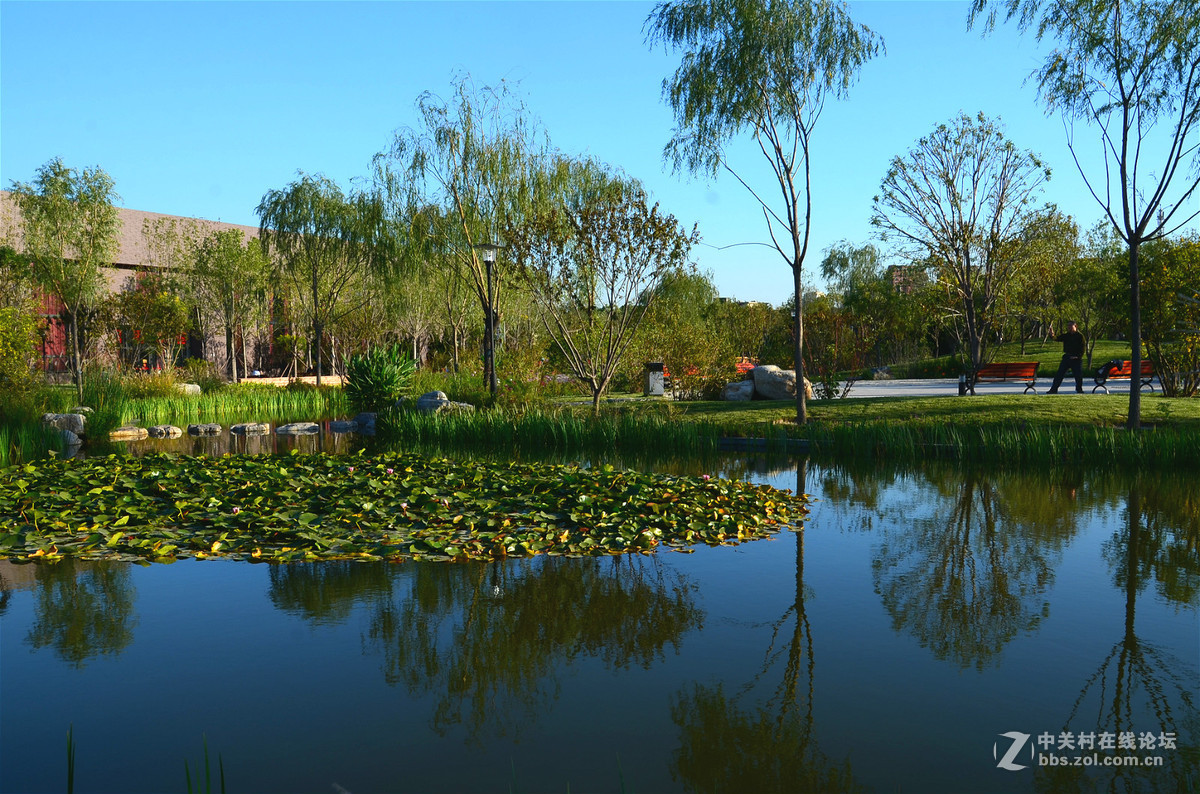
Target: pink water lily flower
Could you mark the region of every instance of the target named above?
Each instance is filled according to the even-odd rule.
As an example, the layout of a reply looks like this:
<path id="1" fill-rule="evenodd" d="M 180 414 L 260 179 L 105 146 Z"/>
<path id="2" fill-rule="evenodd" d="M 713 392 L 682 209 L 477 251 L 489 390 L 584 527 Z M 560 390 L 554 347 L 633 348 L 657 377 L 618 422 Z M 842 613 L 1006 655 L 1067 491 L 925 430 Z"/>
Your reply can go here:
<path id="1" fill-rule="evenodd" d="M 351 466 L 347 468 L 348 473 L 353 474 L 355 470 L 356 469 L 352 466 Z"/>
<path id="2" fill-rule="evenodd" d="M 232 509 L 232 514 L 237 515 L 240 511 L 240 507 L 234 506 Z"/>
<path id="3" fill-rule="evenodd" d="M 394 473 L 394 470 L 391 468 L 386 469 L 386 474 L 390 475 Z"/>
<path id="4" fill-rule="evenodd" d="M 710 475 L 706 474 L 703 474 L 702 477 L 703 480 L 707 481 L 711 479 Z"/>

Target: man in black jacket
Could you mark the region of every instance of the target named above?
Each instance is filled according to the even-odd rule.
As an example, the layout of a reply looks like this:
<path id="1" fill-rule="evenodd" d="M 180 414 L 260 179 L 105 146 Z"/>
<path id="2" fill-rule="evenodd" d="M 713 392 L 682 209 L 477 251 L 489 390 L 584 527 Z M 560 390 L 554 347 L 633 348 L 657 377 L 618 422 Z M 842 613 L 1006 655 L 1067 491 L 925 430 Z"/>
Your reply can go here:
<path id="1" fill-rule="evenodd" d="M 1048 394 L 1057 394 L 1068 368 L 1072 370 L 1075 380 L 1077 393 L 1083 393 L 1082 359 L 1085 349 L 1085 338 L 1078 331 L 1076 322 L 1069 322 L 1067 332 L 1055 337 L 1063 346 L 1063 353 L 1060 366 Z"/>

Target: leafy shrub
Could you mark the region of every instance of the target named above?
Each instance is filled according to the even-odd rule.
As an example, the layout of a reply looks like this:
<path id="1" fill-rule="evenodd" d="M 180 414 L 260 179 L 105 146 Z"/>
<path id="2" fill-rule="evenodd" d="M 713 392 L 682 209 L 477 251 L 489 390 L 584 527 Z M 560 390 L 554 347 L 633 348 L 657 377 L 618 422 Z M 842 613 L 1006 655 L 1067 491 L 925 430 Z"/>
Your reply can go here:
<path id="1" fill-rule="evenodd" d="M 416 363 L 397 345 L 386 347 L 374 347 L 361 354 L 356 354 L 346 359 L 343 386 L 347 396 L 355 407 L 363 411 L 377 411 L 394 404 L 409 385 L 416 370 Z"/>
<path id="2" fill-rule="evenodd" d="M 124 399 L 164 398 L 179 395 L 178 381 L 173 371 L 163 371 L 146 373 L 128 373 L 121 375 L 114 373 L 101 373 L 103 377 L 114 382 L 120 386 Z"/>
<path id="3" fill-rule="evenodd" d="M 202 393 L 211 393 L 224 388 L 226 384 L 225 380 L 212 362 L 202 359 L 193 358 L 185 361 L 177 370 L 177 376 L 185 382 L 194 383 L 200 386 Z"/>
<path id="4" fill-rule="evenodd" d="M 36 321 L 32 314 L 22 312 L 15 308 L 0 308 L 0 393 L 11 395 L 24 393 L 30 389 L 34 380 L 34 369 Z"/>

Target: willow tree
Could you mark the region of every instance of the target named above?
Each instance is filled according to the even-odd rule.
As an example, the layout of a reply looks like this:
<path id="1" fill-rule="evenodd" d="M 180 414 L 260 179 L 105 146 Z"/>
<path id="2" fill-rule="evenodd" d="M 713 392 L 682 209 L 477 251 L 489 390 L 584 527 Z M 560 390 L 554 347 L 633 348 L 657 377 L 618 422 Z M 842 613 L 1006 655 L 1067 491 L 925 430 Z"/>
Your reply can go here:
<path id="1" fill-rule="evenodd" d="M 488 284 L 488 270 L 477 245 L 504 242 L 502 230 L 517 225 L 546 191 L 548 141 L 506 84 L 479 89 L 465 76 L 455 82 L 453 96 L 447 100 L 426 91 L 417 100 L 422 125 L 397 131 L 390 147 L 375 157 L 376 181 L 388 197 L 391 217 L 410 230 L 407 254 L 459 272 L 474 293 L 484 316 L 485 349 L 495 349 L 489 334 L 500 318 L 497 308 L 511 276 L 502 256 L 493 266 L 493 284 Z M 492 372 L 484 371 L 485 383 L 493 383 Z"/>
<path id="2" fill-rule="evenodd" d="M 290 284 L 312 329 L 317 384 L 321 385 L 323 337 L 327 327 L 353 308 L 345 305 L 344 299 L 358 283 L 391 259 L 394 240 L 384 216 L 384 203 L 373 193 L 355 192 L 346 197 L 334 181 L 320 175 L 313 176 L 300 172 L 300 178 L 283 189 L 267 191 L 257 208 L 260 219 L 259 239 L 276 262 L 285 281 Z"/>
<path id="3" fill-rule="evenodd" d="M 262 315 L 265 304 L 268 279 L 268 262 L 259 239 L 247 239 L 245 233 L 236 229 L 216 230 L 201 240 L 195 254 L 195 263 L 188 275 L 190 291 L 201 311 L 214 314 L 224 331 L 228 376 L 235 384 L 239 377 L 235 349 L 235 335 L 239 327 L 243 327 Z"/>
<path id="4" fill-rule="evenodd" d="M 12 193 L 21 214 L 22 250 L 30 258 L 34 280 L 60 301 L 67 318 L 72 351 L 72 364 L 78 399 L 83 401 L 83 382 L 79 327 L 81 316 L 98 298 L 104 282 L 100 267 L 111 265 L 118 248 L 118 235 L 121 223 L 113 201 L 119 200 L 111 177 L 100 167 L 80 170 L 67 167 L 59 157 L 39 167 L 33 183 L 13 183 Z"/>
<path id="5" fill-rule="evenodd" d="M 1034 216 L 1034 201 L 1050 171 L 1033 152 L 1019 150 L 1003 133 L 999 125 L 979 113 L 974 119 L 964 114 L 951 123 L 938 125 L 932 133 L 921 138 L 906 155 L 895 157 L 873 202 L 872 222 L 886 239 L 894 238 L 916 258 L 927 258 L 934 266 L 956 305 L 946 307 L 957 317 L 973 373 L 987 361 L 987 344 L 1000 326 L 1000 302 L 1021 264 L 1022 232 Z"/>
<path id="6" fill-rule="evenodd" d="M 1200 3 L 1190 0 L 972 0 L 971 22 L 983 18 L 987 29 L 993 28 L 999 11 L 1026 31 L 1032 29 L 1039 41 L 1046 36 L 1056 45 L 1036 73 L 1040 96 L 1049 111 L 1061 113 L 1074 161 L 1088 188 L 1128 248 L 1132 371 L 1140 371 L 1142 339 L 1139 250 L 1143 243 L 1169 236 L 1200 215 Z M 1102 154 L 1103 170 L 1084 168 L 1075 124 L 1081 121 L 1096 135 L 1091 145 Z M 1139 388 L 1130 388 L 1127 427 L 1137 429 L 1141 417 Z"/>
<path id="7" fill-rule="evenodd" d="M 590 390 L 593 412 L 598 412 L 600 396 L 607 390 L 666 276 L 684 270 L 691 246 L 699 239 L 694 229 L 689 235 L 674 217 L 651 204 L 640 184 L 609 173 L 594 163 L 562 161 L 561 169 L 575 173 L 567 179 L 577 187 L 573 194 L 543 210 L 508 231 L 522 283 L 528 289 L 540 309 L 544 327 L 575 378 Z"/>
<path id="8" fill-rule="evenodd" d="M 854 24 L 844 3 L 825 0 L 676 0 L 657 4 L 645 22 L 649 41 L 683 53 L 683 61 L 672 77 L 663 81 L 663 95 L 675 114 L 676 130 L 663 155 L 674 170 L 715 177 L 724 170 L 738 180 L 760 206 L 774 247 L 792 270 L 796 313 L 794 321 L 794 360 L 797 373 L 797 423 L 807 419 L 803 372 L 802 269 L 809 246 L 811 214 L 811 138 L 828 97 L 844 98 L 860 68 L 883 48 L 881 39 L 867 27 Z M 765 192 L 752 186 L 727 156 L 730 144 L 745 134 L 753 138 L 775 177 L 779 199 L 769 201 Z"/>

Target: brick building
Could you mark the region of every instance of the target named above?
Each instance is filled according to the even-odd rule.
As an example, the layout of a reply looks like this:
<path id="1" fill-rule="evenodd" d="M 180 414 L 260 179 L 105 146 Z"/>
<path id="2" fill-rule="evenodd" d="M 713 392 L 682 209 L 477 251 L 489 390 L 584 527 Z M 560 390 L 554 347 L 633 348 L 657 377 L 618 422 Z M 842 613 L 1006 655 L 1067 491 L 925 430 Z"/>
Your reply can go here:
<path id="1" fill-rule="evenodd" d="M 255 227 L 121 208 L 117 208 L 120 225 L 117 254 L 110 266 L 102 269 L 106 293 L 111 294 L 125 288 L 131 275 L 166 268 L 145 231 L 158 225 L 175 223 L 179 227 L 190 227 L 203 236 L 219 230 L 233 229 L 241 231 L 246 239 L 257 238 L 259 229 Z M 41 366 L 48 373 L 69 371 L 70 344 L 62 315 L 63 306 L 54 295 L 41 294 L 37 301 L 38 311 L 42 319 Z M 22 236 L 19 210 L 9 191 L 0 191 L 0 244 L 7 245 L 20 252 L 22 248 Z M 219 367 L 223 366 L 225 357 L 223 340 L 218 344 L 211 340 L 192 338 L 188 344 L 190 354 L 213 361 Z"/>

